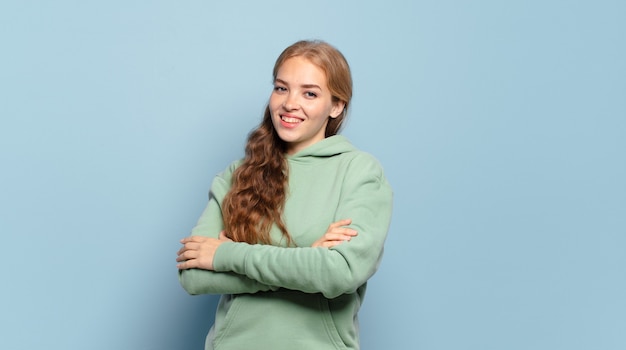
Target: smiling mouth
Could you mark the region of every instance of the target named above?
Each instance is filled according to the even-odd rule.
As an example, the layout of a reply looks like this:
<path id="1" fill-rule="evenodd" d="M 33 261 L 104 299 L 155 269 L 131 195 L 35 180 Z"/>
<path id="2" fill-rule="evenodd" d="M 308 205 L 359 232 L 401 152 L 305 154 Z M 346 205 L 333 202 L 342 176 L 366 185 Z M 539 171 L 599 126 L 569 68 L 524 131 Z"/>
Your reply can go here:
<path id="1" fill-rule="evenodd" d="M 302 122 L 302 120 L 298 118 L 286 116 L 282 116 L 282 114 L 280 117 L 282 121 L 283 121 L 287 123 L 298 123 Z"/>

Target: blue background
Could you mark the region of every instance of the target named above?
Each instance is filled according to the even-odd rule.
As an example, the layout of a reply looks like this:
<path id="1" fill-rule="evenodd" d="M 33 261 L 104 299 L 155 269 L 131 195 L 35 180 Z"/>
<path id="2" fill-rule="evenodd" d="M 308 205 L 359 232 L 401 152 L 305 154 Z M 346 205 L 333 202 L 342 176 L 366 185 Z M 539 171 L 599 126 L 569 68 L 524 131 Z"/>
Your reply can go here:
<path id="1" fill-rule="evenodd" d="M 188 297 L 179 285 L 174 261 L 179 239 L 188 234 L 206 203 L 208 187 L 214 175 L 243 153 L 244 137 L 259 121 L 271 88 L 272 62 L 284 47 L 301 38 L 321 38 L 340 48 L 352 66 L 356 93 L 345 136 L 380 160 L 395 191 L 394 217 L 382 267 L 371 281 L 361 317 L 363 350 L 390 349 L 626 349 L 626 4 L 622 1 L 328 1 L 306 2 L 266 1 L 25 1 L 0 2 L 0 216 L 1 248 L 0 349 L 200 349 L 213 318 L 216 296 Z"/>

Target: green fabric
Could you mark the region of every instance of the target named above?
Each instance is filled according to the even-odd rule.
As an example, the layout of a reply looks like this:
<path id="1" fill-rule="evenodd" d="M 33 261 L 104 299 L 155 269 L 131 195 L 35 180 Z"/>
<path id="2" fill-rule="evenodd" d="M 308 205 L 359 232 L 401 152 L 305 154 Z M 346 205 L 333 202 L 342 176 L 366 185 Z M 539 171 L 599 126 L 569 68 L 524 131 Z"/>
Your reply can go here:
<path id="1" fill-rule="evenodd" d="M 273 245 L 250 244 L 230 242 L 222 244 L 217 250 L 214 260 L 215 271 L 193 269 L 181 271 L 180 278 L 183 287 L 191 294 L 223 294 L 219 304 L 214 325 L 207 338 L 207 349 L 299 349 L 358 349 L 358 322 L 356 317 L 365 293 L 366 282 L 375 272 L 381 260 L 384 244 L 391 218 L 392 202 L 392 191 L 377 160 L 370 155 L 355 148 L 342 136 L 337 135 L 323 140 L 289 157 L 289 180 L 288 195 L 284 211 L 284 220 L 296 247 L 286 247 L 280 231 L 275 228 L 272 232 Z M 220 204 L 230 186 L 232 173 L 241 162 L 237 161 L 213 180 L 208 205 L 191 234 L 216 237 L 223 228 Z M 348 218 L 353 220 L 350 227 L 358 231 L 358 236 L 333 248 L 310 248 L 311 244 L 324 234 L 331 223 Z"/>

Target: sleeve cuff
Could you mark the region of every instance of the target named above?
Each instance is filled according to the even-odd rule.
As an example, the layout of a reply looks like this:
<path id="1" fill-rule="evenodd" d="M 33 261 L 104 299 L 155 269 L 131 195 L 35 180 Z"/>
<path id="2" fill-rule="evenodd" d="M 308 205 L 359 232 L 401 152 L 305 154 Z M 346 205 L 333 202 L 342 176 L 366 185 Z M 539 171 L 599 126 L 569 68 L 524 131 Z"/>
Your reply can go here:
<path id="1" fill-rule="evenodd" d="M 213 266 L 215 272 L 239 272 L 244 265 L 246 252 L 249 245 L 247 243 L 235 242 L 225 242 L 218 247 L 214 255 Z"/>

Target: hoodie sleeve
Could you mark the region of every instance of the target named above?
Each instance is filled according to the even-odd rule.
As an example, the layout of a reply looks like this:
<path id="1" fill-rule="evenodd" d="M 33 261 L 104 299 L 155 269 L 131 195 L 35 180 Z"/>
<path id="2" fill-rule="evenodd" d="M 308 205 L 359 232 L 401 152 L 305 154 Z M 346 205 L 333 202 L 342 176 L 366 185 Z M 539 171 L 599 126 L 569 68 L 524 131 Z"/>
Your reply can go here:
<path id="1" fill-rule="evenodd" d="M 240 274 L 217 272 L 200 269 L 179 270 L 179 279 L 182 286 L 188 293 L 193 295 L 200 294 L 228 294 L 251 293 L 262 291 L 276 290 L 278 287 L 272 287 Z M 234 163 L 231 167 L 214 179 L 209 194 L 209 201 L 198 222 L 192 230 L 191 235 L 204 236 L 218 238 L 220 232 L 224 229 L 223 220 L 221 212 L 221 201 L 225 196 L 230 187 L 230 177 L 236 165 Z"/>
<path id="2" fill-rule="evenodd" d="M 288 248 L 265 245 L 253 245 L 237 242 L 228 242 L 221 245 L 216 252 L 214 259 L 214 266 L 217 272 L 241 274 L 263 285 L 276 286 L 311 293 L 321 293 L 329 299 L 348 293 L 354 292 L 374 274 L 381 260 L 385 241 L 390 223 L 392 208 L 392 190 L 386 179 L 378 162 L 372 157 L 366 154 L 362 154 L 351 161 L 349 170 L 341 189 L 341 199 L 335 214 L 335 219 L 352 218 L 351 227 L 358 231 L 358 235 L 350 240 L 330 249 L 305 247 Z"/>

